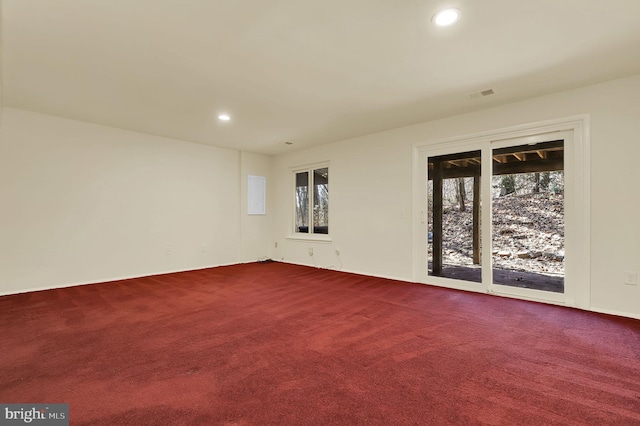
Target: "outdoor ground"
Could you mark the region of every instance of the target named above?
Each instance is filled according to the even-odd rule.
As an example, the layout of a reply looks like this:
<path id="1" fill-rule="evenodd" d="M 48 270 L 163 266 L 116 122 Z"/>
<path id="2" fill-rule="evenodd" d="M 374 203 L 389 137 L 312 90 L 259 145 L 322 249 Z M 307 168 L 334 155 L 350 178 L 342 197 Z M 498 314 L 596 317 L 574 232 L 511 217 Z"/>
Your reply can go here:
<path id="1" fill-rule="evenodd" d="M 564 227 L 563 194 L 554 194 L 542 193 L 521 195 L 511 194 L 493 199 L 493 225 L 494 229 L 493 256 L 494 268 L 533 272 L 551 275 L 564 275 Z M 472 266 L 472 214 L 471 203 L 468 204 L 465 212 L 460 212 L 457 204 L 445 205 L 443 213 L 443 264 Z"/>

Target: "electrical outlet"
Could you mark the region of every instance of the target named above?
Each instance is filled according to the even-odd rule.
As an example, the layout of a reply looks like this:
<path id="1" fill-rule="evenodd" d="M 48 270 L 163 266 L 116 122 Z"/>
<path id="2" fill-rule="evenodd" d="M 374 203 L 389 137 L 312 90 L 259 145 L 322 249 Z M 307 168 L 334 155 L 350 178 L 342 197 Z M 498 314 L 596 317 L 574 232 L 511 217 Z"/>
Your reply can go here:
<path id="1" fill-rule="evenodd" d="M 336 247 L 335 252 L 337 256 L 340 256 L 340 249 L 337 249 Z"/>
<path id="2" fill-rule="evenodd" d="M 201 247 L 201 252 L 204 253 L 207 251 L 207 248 L 205 244 L 202 244 Z"/>
<path id="3" fill-rule="evenodd" d="M 627 285 L 631 285 L 636 286 L 637 284 L 637 272 L 631 272 L 625 271 L 624 274 L 624 284 Z"/>
<path id="4" fill-rule="evenodd" d="M 308 252 L 309 256 L 313 256 L 313 249 L 311 246 L 308 250 Z"/>
<path id="5" fill-rule="evenodd" d="M 274 244 L 275 249 L 276 248 L 278 248 L 278 244 L 276 241 Z"/>

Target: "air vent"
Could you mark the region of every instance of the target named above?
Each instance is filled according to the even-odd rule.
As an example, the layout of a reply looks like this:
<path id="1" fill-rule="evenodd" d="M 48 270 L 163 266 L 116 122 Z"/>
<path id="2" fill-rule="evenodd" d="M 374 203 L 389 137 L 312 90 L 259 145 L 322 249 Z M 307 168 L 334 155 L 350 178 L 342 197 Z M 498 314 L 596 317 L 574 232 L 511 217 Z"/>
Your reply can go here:
<path id="1" fill-rule="evenodd" d="M 474 99 L 487 96 L 492 95 L 495 93 L 493 89 L 487 89 L 479 92 L 474 93 L 467 95 L 469 99 Z"/>

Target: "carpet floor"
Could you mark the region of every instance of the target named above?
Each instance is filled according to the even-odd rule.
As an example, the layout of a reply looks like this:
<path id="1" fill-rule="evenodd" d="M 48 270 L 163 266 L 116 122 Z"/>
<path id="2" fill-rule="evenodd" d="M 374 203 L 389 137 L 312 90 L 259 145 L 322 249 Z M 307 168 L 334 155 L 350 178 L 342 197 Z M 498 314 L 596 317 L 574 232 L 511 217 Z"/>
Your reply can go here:
<path id="1" fill-rule="evenodd" d="M 555 306 L 274 262 L 231 266 L 0 297 L 0 403 L 69 403 L 71 425 L 548 425 L 640 425 L 640 321 Z"/>

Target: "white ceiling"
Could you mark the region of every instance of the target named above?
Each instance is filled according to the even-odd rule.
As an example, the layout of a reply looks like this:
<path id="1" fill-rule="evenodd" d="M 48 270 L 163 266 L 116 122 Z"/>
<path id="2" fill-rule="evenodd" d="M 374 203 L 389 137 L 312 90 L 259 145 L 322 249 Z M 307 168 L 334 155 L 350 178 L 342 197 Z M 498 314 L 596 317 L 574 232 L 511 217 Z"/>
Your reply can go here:
<path id="1" fill-rule="evenodd" d="M 2 0 L 2 91 L 3 105 L 152 134 L 231 148 L 273 154 L 357 136 L 633 74 L 640 73 L 640 0 L 182 0 Z M 461 9 L 461 20 L 452 28 L 436 28 L 430 23 L 433 13 L 448 5 Z M 469 100 L 468 94 L 490 88 L 495 89 L 495 95 Z M 228 124 L 218 122 L 218 112 L 228 112 L 233 118 Z"/>

